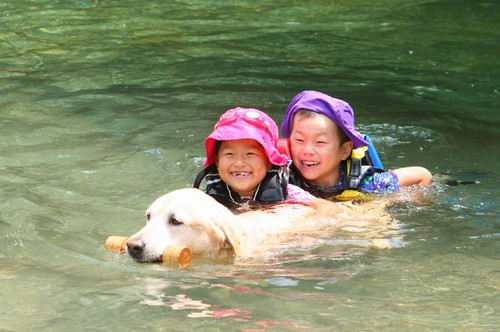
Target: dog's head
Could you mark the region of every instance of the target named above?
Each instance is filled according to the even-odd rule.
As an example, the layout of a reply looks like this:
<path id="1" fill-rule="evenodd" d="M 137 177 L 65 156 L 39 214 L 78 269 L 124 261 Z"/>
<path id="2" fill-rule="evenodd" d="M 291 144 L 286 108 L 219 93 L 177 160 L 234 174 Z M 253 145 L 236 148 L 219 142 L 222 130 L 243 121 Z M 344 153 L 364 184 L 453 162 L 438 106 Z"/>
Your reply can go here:
<path id="1" fill-rule="evenodd" d="M 227 221 L 231 221 L 235 216 L 226 208 L 211 197 L 198 189 L 187 188 L 173 191 L 157 199 L 146 211 L 147 223 L 140 231 L 131 236 L 127 244 L 129 254 L 138 262 L 154 262 L 160 260 L 163 252 L 167 246 L 188 246 L 195 255 L 199 256 L 212 257 L 218 254 L 220 250 L 232 244 L 224 226 Z"/>

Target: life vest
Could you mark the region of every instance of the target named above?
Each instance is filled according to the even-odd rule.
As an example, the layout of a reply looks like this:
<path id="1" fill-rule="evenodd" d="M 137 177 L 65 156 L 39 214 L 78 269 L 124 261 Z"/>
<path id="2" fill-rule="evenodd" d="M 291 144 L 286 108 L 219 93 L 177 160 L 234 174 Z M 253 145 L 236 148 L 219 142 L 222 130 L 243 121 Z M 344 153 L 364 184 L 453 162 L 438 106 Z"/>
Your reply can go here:
<path id="1" fill-rule="evenodd" d="M 337 199 L 342 200 L 347 200 L 351 199 L 355 196 L 365 195 L 364 194 L 356 191 L 359 187 L 361 181 L 367 172 L 372 171 L 379 172 L 383 172 L 384 169 L 377 152 L 369 136 L 364 134 L 363 137 L 370 145 L 367 147 L 363 147 L 352 150 L 351 155 L 346 161 L 341 163 L 342 172 L 345 174 L 345 178 L 342 182 L 342 187 L 338 188 L 341 193 L 333 196 Z M 290 183 L 297 185 L 300 187 L 312 192 L 314 191 L 305 180 L 300 175 L 292 163 L 290 174 Z M 289 139 L 280 138 L 278 144 L 278 149 L 280 152 L 291 156 Z M 327 193 L 316 193 L 323 197 Z"/>
<path id="2" fill-rule="evenodd" d="M 220 203 L 230 208 L 237 208 L 246 205 L 268 205 L 282 202 L 287 199 L 287 191 L 289 172 L 286 166 L 279 167 L 275 166 L 268 170 L 264 178 L 259 185 L 255 193 L 252 201 L 243 200 L 236 191 L 235 191 L 220 178 L 216 166 L 213 164 L 199 172 L 195 179 L 193 187 L 198 189 L 203 179 L 206 179 L 206 193 L 215 198 Z"/>
<path id="3" fill-rule="evenodd" d="M 350 158 L 346 159 L 347 167 L 347 176 L 348 184 L 346 189 L 357 189 L 363 176 L 369 171 L 374 169 L 381 172 L 385 170 L 383 167 L 377 152 L 369 136 L 364 134 L 363 137 L 370 145 L 367 147 L 362 147 L 352 150 Z"/>

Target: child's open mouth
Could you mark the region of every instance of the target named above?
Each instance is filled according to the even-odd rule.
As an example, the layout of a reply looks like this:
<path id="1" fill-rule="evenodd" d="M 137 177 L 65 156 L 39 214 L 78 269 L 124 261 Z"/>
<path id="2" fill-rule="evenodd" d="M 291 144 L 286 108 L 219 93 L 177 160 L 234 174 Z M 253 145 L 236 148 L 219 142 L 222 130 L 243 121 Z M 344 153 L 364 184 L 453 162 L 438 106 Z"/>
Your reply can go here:
<path id="1" fill-rule="evenodd" d="M 319 165 L 319 162 L 303 161 L 302 160 L 301 164 L 307 167 L 311 167 Z"/>
<path id="2" fill-rule="evenodd" d="M 239 177 L 248 176 L 252 173 L 250 172 L 231 172 L 231 175 L 234 176 Z"/>

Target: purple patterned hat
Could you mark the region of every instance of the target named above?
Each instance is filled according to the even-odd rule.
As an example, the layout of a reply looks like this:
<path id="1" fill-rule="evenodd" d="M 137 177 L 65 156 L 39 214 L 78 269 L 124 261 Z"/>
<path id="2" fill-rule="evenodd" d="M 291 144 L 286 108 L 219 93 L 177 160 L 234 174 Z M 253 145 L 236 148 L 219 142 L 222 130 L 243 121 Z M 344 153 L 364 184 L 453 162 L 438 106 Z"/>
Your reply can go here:
<path id="1" fill-rule="evenodd" d="M 354 129 L 354 111 L 348 103 L 342 100 L 334 98 L 318 91 L 306 90 L 295 96 L 290 103 L 285 113 L 281 128 L 282 133 L 286 138 L 290 138 L 292 124 L 295 113 L 301 110 L 310 110 L 327 116 L 338 125 L 352 142 L 355 149 L 363 146 L 367 146 L 370 144 Z"/>

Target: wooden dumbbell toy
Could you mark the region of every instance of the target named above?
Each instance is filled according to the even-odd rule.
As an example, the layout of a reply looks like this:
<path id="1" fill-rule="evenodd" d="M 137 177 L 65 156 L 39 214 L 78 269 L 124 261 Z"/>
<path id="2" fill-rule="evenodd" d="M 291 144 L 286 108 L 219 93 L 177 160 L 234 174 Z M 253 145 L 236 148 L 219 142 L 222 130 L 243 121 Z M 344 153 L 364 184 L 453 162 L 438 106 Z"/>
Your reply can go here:
<path id="1" fill-rule="evenodd" d="M 161 258 L 164 263 L 185 267 L 190 265 L 192 261 L 192 253 L 189 247 L 185 246 L 168 246 L 164 251 Z M 125 253 L 127 241 L 129 240 L 129 237 L 117 236 L 109 236 L 105 242 L 104 246 L 107 250 L 115 252 Z"/>

